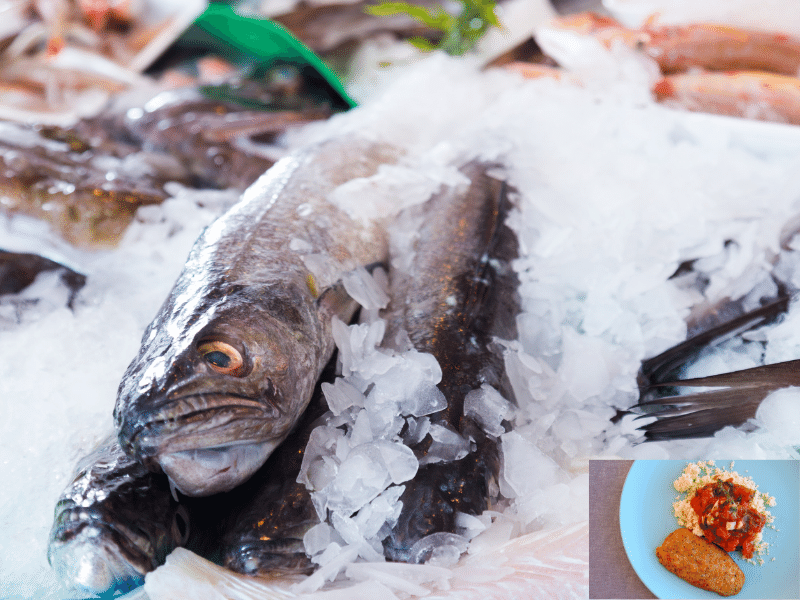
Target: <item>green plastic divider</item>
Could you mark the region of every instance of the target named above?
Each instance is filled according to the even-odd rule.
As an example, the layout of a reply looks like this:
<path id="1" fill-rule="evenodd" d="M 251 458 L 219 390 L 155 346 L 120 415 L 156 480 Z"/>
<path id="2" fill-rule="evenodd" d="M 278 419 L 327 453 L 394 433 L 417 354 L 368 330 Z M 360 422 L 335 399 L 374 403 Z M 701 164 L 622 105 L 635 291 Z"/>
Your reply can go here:
<path id="1" fill-rule="evenodd" d="M 217 48 L 222 56 L 233 54 L 243 55 L 266 67 L 275 62 L 287 62 L 301 67 L 310 66 L 325 80 L 349 107 L 356 107 L 356 103 L 347 93 L 340 80 L 318 56 L 278 23 L 265 19 L 246 17 L 239 15 L 227 4 L 211 3 L 207 9 L 194 23 L 195 37 L 198 31 L 205 32 L 203 43 Z"/>

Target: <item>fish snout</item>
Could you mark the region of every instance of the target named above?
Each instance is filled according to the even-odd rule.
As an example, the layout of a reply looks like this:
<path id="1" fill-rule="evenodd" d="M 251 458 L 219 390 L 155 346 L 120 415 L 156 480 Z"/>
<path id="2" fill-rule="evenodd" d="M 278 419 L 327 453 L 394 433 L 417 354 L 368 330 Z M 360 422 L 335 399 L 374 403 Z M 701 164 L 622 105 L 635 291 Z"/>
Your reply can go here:
<path id="1" fill-rule="evenodd" d="M 154 568 L 153 557 L 148 554 L 147 547 L 139 548 L 135 540 L 128 539 L 124 532 L 119 531 L 100 522 L 86 524 L 75 511 L 68 511 L 61 515 L 52 534 L 48 550 L 48 560 L 62 581 L 83 593 L 100 594 L 113 589 L 127 591 L 141 585 L 145 574 Z"/>

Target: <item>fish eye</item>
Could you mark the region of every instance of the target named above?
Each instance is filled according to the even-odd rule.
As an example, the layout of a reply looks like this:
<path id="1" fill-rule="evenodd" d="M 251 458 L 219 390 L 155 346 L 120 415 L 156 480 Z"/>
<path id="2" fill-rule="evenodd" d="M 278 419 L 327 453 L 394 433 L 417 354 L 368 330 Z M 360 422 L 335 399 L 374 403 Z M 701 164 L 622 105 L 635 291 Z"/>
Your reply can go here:
<path id="1" fill-rule="evenodd" d="M 198 351 L 205 361 L 217 372 L 223 374 L 237 376 L 243 376 L 245 373 L 245 364 L 242 354 L 232 345 L 222 341 L 216 340 L 202 341 L 198 346 Z"/>

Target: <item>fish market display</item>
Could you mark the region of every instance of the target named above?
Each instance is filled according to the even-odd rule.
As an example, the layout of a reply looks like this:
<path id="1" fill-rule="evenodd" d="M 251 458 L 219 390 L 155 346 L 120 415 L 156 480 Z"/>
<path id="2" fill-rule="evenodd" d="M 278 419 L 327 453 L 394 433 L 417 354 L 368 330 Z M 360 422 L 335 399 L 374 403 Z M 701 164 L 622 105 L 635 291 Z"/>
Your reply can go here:
<path id="1" fill-rule="evenodd" d="M 152 468 L 161 467 L 180 490 L 189 495 L 206 495 L 231 489 L 252 475 L 294 427 L 308 403 L 315 383 L 334 348 L 330 319 L 335 315 L 347 321 L 356 309 L 340 279 L 353 268 L 382 261 L 386 256 L 385 234 L 378 225 L 356 220 L 326 200 L 326 195 L 345 182 L 373 174 L 380 164 L 395 160 L 398 154 L 392 147 L 351 139 L 327 143 L 282 160 L 245 192 L 241 202 L 201 235 L 182 273 L 158 315 L 144 333 L 141 349 L 121 380 L 114 416 L 123 449 Z"/>
<path id="2" fill-rule="evenodd" d="M 792 387 L 768 394 L 744 428 L 724 427 L 708 438 L 643 441 L 639 427 L 651 418 L 612 417 L 638 403 L 637 376 L 641 362 L 686 339 L 692 310 L 728 297 L 748 311 L 775 294 L 773 272 L 786 282 L 800 282 L 797 242 L 780 234 L 798 212 L 800 146 L 793 127 L 670 110 L 631 88 L 616 81 L 602 87 L 543 78 L 533 80 L 437 54 L 396 71 L 356 109 L 288 133 L 282 143 L 293 150 L 360 133 L 400 149 L 403 159 L 351 180 L 327 196 L 332 205 L 348 207 L 357 226 L 360 216 L 390 215 L 464 179 L 454 166 L 460 156 L 504 164 L 504 180 L 518 192 L 508 222 L 519 241 L 519 256 L 513 263 L 520 299 L 516 338 L 506 344 L 505 369 L 517 403 L 499 439 L 501 462 L 497 478 L 501 500 L 481 514 L 459 517 L 456 534 L 471 540 L 438 552 L 432 564 L 368 563 L 364 557 L 384 552 L 352 536 L 352 511 L 307 539 L 319 569 L 292 588 L 297 595 L 319 583 L 322 594 L 354 586 L 379 598 L 378 582 L 397 596 L 422 593 L 417 584 L 433 596 L 454 597 L 473 584 L 488 598 L 509 583 L 538 582 L 517 595 L 528 597 L 588 597 L 585 525 L 588 508 L 587 461 L 593 458 L 797 458 L 797 392 Z M 113 252 L 69 254 L 70 266 L 88 277 L 70 309 L 59 303 L 22 308 L 24 317 L 3 327 L 0 349 L 0 478 L 0 596 L 60 600 L 68 596 L 45 559 L 54 503 L 70 480 L 74 464 L 111 426 L 110 403 L 147 325 L 165 301 L 197 234 L 233 202 L 236 193 L 169 187 L 165 201 L 140 208 Z M 703 351 L 680 376 L 688 379 L 798 359 L 797 308 L 791 302 L 784 317 Z M 334 466 L 369 462 L 384 490 L 365 504 L 373 517 L 358 533 L 374 535 L 398 507 L 399 488 L 413 479 L 419 462 L 407 446 L 383 444 L 393 474 L 381 456 L 354 451 L 349 438 Z M 371 383 L 388 374 L 410 389 L 411 376 L 376 372 L 386 365 L 375 307 L 362 310 L 363 324 L 333 326 L 344 369 L 340 380 L 369 375 Z M 188 598 L 199 581 L 222 581 L 221 569 L 187 567 L 189 551 L 178 550 L 148 576 L 143 588 L 150 598 Z M 20 239 L 41 223 L 1 214 L 0 242 Z M 191 326 L 205 327 L 187 317 L 186 326 L 170 330 L 188 351 L 196 341 Z M 195 254 L 190 265 L 223 271 L 231 262 Z M 431 384 L 436 367 L 417 356 L 415 379 Z M 290 246 L 302 251 L 317 238 L 285 231 Z M 215 346 L 204 349 L 219 368 L 226 362 Z M 557 541 L 567 538 L 576 541 L 570 552 L 559 553 Z M 691 275 L 672 277 L 686 261 L 694 261 Z M 5 249 L 51 255 L 39 249 L 1 244 Z M 363 420 L 355 430 L 362 441 L 371 430 Z M 333 278 L 314 282 L 319 293 L 336 282 Z M 222 592 L 229 598 L 242 597 L 233 583 Z M 366 471 L 353 467 L 353 480 L 363 484 Z M 139 370 L 126 380 L 135 392 Z M 313 578 L 322 570 L 336 581 Z M 45 249 L 59 240 L 43 236 Z M 168 593 L 164 577 L 176 575 Z M 208 299 L 187 289 L 187 298 Z M 410 343 L 401 356 L 411 361 Z M 238 584 L 244 578 L 224 569 Z"/>
<path id="3" fill-rule="evenodd" d="M 161 564 L 168 553 L 187 540 L 188 532 L 187 517 L 173 497 L 166 477 L 149 471 L 139 463 L 124 454 L 115 439 L 110 438 L 83 460 L 74 478 L 57 503 L 48 551 L 48 560 L 64 582 L 84 593 L 100 593 L 114 588 L 127 589 L 140 585 L 145 574 Z"/>

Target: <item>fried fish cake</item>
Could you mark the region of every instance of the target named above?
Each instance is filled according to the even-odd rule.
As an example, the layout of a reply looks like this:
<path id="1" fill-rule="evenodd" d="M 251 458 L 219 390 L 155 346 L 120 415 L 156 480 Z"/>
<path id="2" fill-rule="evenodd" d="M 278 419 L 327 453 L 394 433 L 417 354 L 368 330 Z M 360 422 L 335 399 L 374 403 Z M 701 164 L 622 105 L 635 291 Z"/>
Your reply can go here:
<path id="1" fill-rule="evenodd" d="M 656 549 L 657 558 L 664 567 L 694 586 L 726 596 L 737 594 L 743 587 L 745 576 L 739 567 L 727 553 L 715 545 L 702 538 L 695 535 L 687 528 L 680 528 L 667 536 L 661 546 Z"/>

